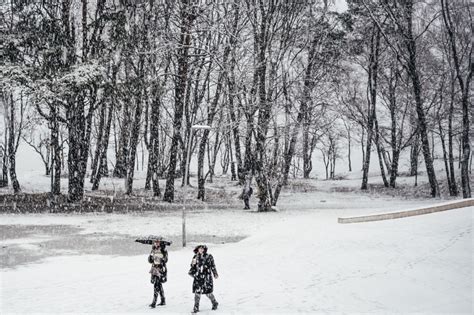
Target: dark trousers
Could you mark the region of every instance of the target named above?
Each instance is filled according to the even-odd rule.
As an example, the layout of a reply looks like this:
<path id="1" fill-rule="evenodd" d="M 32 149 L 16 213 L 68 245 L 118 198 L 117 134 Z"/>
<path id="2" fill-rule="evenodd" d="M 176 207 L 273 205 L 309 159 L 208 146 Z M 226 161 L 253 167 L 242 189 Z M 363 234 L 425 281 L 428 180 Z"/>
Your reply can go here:
<path id="1" fill-rule="evenodd" d="M 159 281 L 158 277 L 154 276 L 155 277 L 154 282 L 154 291 L 153 300 L 152 304 L 156 304 L 157 298 L 159 294 L 160 296 L 161 302 L 164 302 L 165 300 L 164 292 L 162 283 L 163 282 Z"/>
<path id="2" fill-rule="evenodd" d="M 194 306 L 194 310 L 199 310 L 200 299 L 201 297 L 201 293 L 195 293 L 194 301 L 195 300 Z M 217 304 L 217 302 L 212 292 L 208 294 L 205 295 L 211 300 L 213 306 Z"/>
<path id="3" fill-rule="evenodd" d="M 244 198 L 243 198 L 245 206 L 244 209 L 250 209 L 249 200 L 249 198 L 244 196 Z"/>

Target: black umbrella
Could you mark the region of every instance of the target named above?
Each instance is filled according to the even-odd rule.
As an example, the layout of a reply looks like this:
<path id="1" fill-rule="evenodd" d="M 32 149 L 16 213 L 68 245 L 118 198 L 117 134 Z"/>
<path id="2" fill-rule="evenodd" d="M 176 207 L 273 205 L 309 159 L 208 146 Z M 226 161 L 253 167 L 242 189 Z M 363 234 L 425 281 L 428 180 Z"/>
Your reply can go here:
<path id="1" fill-rule="evenodd" d="M 170 246 L 172 243 L 172 241 L 165 240 L 164 238 L 160 236 L 150 235 L 149 236 L 136 239 L 135 242 L 138 242 L 142 244 L 146 244 L 150 245 L 154 243 L 155 241 L 159 241 L 166 246 Z"/>

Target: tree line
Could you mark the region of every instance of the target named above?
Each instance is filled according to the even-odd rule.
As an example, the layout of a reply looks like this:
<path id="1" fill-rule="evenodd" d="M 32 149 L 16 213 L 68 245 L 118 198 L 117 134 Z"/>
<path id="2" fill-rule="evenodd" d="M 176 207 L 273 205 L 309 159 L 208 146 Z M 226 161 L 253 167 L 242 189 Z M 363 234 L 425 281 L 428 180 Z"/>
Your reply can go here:
<path id="1" fill-rule="evenodd" d="M 169 203 L 175 200 L 175 179 L 180 177 L 182 186 L 189 182 L 185 170 L 189 160 L 188 151 L 198 153 L 198 199 L 205 200 L 205 183 L 215 175 L 217 164 L 243 185 L 247 174 L 254 178 L 258 189 L 259 209 L 265 211 L 276 205 L 282 189 L 292 175 L 310 178 L 314 151 L 320 151 L 327 178 L 335 178 L 336 159 L 341 158 L 343 142 L 346 147 L 348 167 L 351 172 L 351 145 L 359 144 L 363 156 L 361 189 L 368 189 L 368 176 L 372 153 L 376 155 L 384 185 L 395 189 L 402 152 L 410 152 L 410 174 L 416 176 L 421 154 L 433 197 L 440 195 L 438 179 L 445 175 L 450 194 L 471 197 L 470 178 L 473 107 L 470 92 L 473 72 L 472 55 L 472 8 L 467 1 L 425 0 L 349 0 L 345 11 L 334 10 L 334 3 L 328 0 L 290 1 L 266 0 L 223 1 L 213 0 L 70 0 L 20 1 L 6 0 L 1 8 L 1 91 L 3 126 L 1 147 L 4 170 L 16 194 L 21 191 L 16 172 L 16 152 L 21 141 L 30 146 L 38 153 L 51 180 L 51 195 L 60 195 L 60 176 L 68 175 L 68 201 L 77 202 L 83 198 L 85 180 L 91 180 L 93 190 L 99 189 L 101 181 L 106 176 L 125 178 L 125 194 L 132 195 L 139 150 L 146 151 L 146 189 Z M 437 174 L 434 165 L 437 149 L 441 152 L 446 174 Z M 454 166 L 456 153 L 461 167 L 459 188 Z M 195 124 L 208 125 L 213 129 L 193 130 Z M 159 179 L 165 179 L 165 187 L 160 187 Z"/>

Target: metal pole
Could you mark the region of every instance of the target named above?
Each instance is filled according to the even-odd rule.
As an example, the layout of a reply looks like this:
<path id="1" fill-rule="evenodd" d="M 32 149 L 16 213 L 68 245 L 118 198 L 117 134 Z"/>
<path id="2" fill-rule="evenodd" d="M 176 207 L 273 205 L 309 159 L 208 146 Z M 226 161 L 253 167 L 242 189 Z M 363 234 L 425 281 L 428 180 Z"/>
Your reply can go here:
<path id="1" fill-rule="evenodd" d="M 186 157 L 185 172 L 184 182 L 183 195 L 182 221 L 182 246 L 186 248 L 186 200 L 188 184 L 187 179 L 188 179 L 189 171 L 190 158 L 191 148 L 191 142 L 193 134 L 194 129 L 192 128 L 191 128 L 189 137 Z"/>
<path id="2" fill-rule="evenodd" d="M 211 127 L 210 126 L 202 125 L 193 125 L 191 128 L 188 143 L 186 158 L 186 162 L 184 182 L 183 192 L 184 196 L 183 197 L 182 220 L 182 244 L 184 248 L 186 245 L 186 201 L 188 185 L 188 180 L 190 164 L 191 150 L 191 144 L 194 130 L 199 129 L 211 129 Z"/>

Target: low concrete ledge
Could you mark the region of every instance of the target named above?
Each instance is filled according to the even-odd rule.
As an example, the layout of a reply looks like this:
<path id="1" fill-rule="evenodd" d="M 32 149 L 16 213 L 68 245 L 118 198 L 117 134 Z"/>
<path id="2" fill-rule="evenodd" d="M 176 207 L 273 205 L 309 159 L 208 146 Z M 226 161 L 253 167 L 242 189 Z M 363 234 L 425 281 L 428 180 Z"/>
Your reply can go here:
<path id="1" fill-rule="evenodd" d="M 363 216 L 342 218 L 338 218 L 338 223 L 344 224 L 351 223 L 355 223 L 375 221 L 388 220 L 420 215 L 449 210 L 466 207 L 474 206 L 474 198 L 470 198 L 461 200 L 433 206 L 410 210 L 403 211 L 399 212 L 386 213 Z"/>

